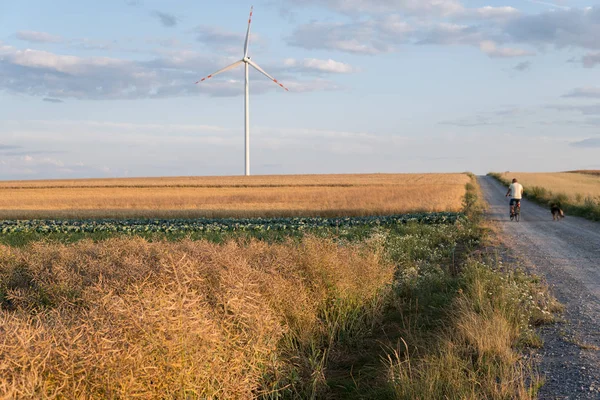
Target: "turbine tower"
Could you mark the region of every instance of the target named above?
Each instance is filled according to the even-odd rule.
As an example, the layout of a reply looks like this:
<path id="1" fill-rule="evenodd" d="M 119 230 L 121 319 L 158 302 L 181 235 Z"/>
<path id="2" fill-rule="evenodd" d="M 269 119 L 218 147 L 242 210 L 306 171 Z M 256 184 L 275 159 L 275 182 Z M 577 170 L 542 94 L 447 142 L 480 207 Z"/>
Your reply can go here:
<path id="1" fill-rule="evenodd" d="M 197 84 L 213 77 L 219 74 L 232 69 L 241 64 L 244 64 L 245 72 L 245 175 L 250 176 L 250 130 L 249 121 L 250 117 L 249 108 L 249 66 L 251 66 L 271 80 L 276 84 L 287 91 L 289 90 L 265 71 L 248 57 L 248 52 L 250 35 L 250 31 L 253 11 L 253 7 L 251 7 L 244 49 L 244 54 L 242 59 L 196 82 Z"/>

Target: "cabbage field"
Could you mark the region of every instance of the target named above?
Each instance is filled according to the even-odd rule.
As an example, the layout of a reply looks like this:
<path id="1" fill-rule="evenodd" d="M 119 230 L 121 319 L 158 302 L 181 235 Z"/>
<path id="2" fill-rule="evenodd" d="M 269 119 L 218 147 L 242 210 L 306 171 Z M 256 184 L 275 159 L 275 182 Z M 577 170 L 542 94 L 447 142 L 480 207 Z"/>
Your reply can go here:
<path id="1" fill-rule="evenodd" d="M 461 213 L 441 212 L 439 213 L 421 213 L 384 216 L 354 217 L 325 218 L 317 217 L 265 218 L 241 219 L 209 219 L 205 218 L 193 219 L 111 219 L 77 220 L 6 220 L 0 221 L 0 232 L 4 234 L 11 233 L 94 233 L 98 232 L 134 234 L 145 233 L 184 233 L 207 232 L 228 232 L 247 231 L 251 232 L 272 231 L 293 231 L 314 230 L 334 228 L 349 228 L 363 226 L 390 226 L 409 223 L 432 224 L 453 224 L 466 217 Z"/>

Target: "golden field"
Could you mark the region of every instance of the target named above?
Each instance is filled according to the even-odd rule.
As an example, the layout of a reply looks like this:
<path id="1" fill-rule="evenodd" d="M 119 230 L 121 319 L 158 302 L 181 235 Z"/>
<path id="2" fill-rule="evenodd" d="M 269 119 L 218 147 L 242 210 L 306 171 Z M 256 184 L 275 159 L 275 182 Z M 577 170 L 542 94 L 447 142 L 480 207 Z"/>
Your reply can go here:
<path id="1" fill-rule="evenodd" d="M 584 174 L 595 175 L 600 176 L 600 170 L 579 170 L 575 171 L 568 171 L 571 173 L 577 173 Z"/>
<path id="2" fill-rule="evenodd" d="M 0 182 L 0 219 L 53 218 L 152 217 L 160 218 L 181 217 L 187 218 L 200 217 L 318 216 L 351 216 L 378 215 L 413 212 L 458 211 L 461 207 L 461 198 L 465 192 L 465 184 L 471 180 L 466 174 L 367 174 L 363 175 L 307 175 L 285 176 L 217 177 L 146 178 L 37 181 L 14 181 Z"/>
<path id="3" fill-rule="evenodd" d="M 84 399 L 246 399 L 285 393 L 307 399 L 324 385 L 324 371 L 327 355 L 322 349 L 339 340 L 338 336 L 355 337 L 365 333 L 381 312 L 397 266 L 384 258 L 373 244 L 339 246 L 332 240 L 307 237 L 300 242 L 269 244 L 255 240 L 215 244 L 204 241 L 150 242 L 138 238 L 114 239 L 99 242 L 83 241 L 69 245 L 37 242 L 20 249 L 0 245 L 0 399 L 40 399 L 45 398 Z"/>
<path id="4" fill-rule="evenodd" d="M 578 172 L 537 173 L 507 172 L 499 174 L 503 180 L 508 181 L 516 177 L 524 187 L 526 192 L 533 187 L 539 187 L 550 191 L 557 196 L 559 194 L 564 195 L 568 198 L 568 202 L 574 204 L 583 204 L 587 198 L 600 199 L 600 174 L 595 174 L 595 171 L 582 171 Z"/>

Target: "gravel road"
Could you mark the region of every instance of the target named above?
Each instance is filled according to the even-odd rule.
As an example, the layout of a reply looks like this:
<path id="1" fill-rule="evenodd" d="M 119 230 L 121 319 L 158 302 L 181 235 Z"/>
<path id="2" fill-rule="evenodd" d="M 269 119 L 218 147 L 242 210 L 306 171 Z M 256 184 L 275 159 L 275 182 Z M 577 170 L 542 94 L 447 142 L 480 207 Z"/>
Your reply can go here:
<path id="1" fill-rule="evenodd" d="M 500 226 L 503 241 L 519 262 L 536 274 L 545 278 L 552 292 L 565 307 L 564 322 L 541 328 L 544 345 L 540 352 L 540 371 L 546 378 L 546 383 L 541 390 L 540 399 L 600 399 L 600 223 L 588 221 L 581 218 L 568 216 L 559 222 L 553 221 L 549 210 L 526 200 L 522 202 L 521 222 L 509 221 L 508 199 L 504 197 L 508 189 L 490 177 L 478 177 L 486 199 L 490 206 L 487 216 Z"/>

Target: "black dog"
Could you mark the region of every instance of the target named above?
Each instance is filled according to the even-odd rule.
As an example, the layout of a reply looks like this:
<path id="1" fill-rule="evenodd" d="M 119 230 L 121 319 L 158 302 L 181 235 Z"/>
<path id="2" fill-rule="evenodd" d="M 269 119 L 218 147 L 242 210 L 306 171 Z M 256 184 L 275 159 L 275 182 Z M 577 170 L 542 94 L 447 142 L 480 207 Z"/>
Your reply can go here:
<path id="1" fill-rule="evenodd" d="M 561 219 L 564 218 L 564 213 L 560 206 L 560 204 L 553 203 L 550 205 L 552 216 L 553 216 L 553 220 L 556 221 Z"/>

